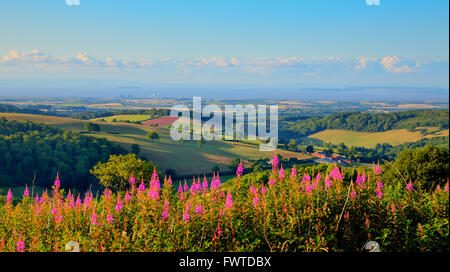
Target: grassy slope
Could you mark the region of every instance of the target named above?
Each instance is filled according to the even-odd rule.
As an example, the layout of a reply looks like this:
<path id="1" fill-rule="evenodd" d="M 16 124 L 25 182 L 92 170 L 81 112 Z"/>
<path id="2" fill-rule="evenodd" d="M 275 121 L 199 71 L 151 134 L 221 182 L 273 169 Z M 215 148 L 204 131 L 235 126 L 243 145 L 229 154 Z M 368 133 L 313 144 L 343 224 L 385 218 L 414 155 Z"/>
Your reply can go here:
<path id="1" fill-rule="evenodd" d="M 370 132 L 360 132 L 345 130 L 329 129 L 310 135 L 309 138 L 314 138 L 334 144 L 344 143 L 348 146 L 361 146 L 370 148 L 374 147 L 379 143 L 388 143 L 394 146 L 408 142 L 415 142 L 423 138 L 427 138 L 441 136 L 448 136 L 448 130 L 449 129 L 433 133 L 435 134 L 424 135 L 419 131 L 410 132 L 405 129 L 401 129 L 391 130 L 384 132 L 368 133 Z"/>
<path id="2" fill-rule="evenodd" d="M 170 131 L 163 128 L 158 128 L 146 127 L 138 124 L 94 122 L 101 126 L 101 132 L 93 134 L 85 134 L 91 136 L 105 138 L 113 142 L 118 143 L 129 150 L 132 144 L 139 144 L 141 149 L 141 154 L 157 164 L 162 171 L 171 168 L 176 170 L 178 174 L 188 174 L 210 172 L 215 165 L 219 166 L 222 171 L 230 169 L 227 166 L 233 158 L 251 159 L 255 159 L 263 157 L 270 158 L 273 156 L 273 152 L 260 152 L 257 146 L 241 143 L 234 143 L 222 141 L 206 142 L 201 147 L 197 145 L 197 141 L 185 141 L 183 145 L 170 139 Z M 14 120 L 27 120 L 54 125 L 57 127 L 77 132 L 85 132 L 84 125 L 87 121 L 77 119 L 48 116 L 8 113 L 0 113 L 0 117 L 4 117 Z M 277 153 L 286 158 L 295 157 L 299 159 L 304 159 L 309 157 L 302 154 L 278 149 Z M 151 131 L 156 131 L 160 136 L 160 140 L 156 141 L 152 141 L 146 138 L 146 134 Z"/>

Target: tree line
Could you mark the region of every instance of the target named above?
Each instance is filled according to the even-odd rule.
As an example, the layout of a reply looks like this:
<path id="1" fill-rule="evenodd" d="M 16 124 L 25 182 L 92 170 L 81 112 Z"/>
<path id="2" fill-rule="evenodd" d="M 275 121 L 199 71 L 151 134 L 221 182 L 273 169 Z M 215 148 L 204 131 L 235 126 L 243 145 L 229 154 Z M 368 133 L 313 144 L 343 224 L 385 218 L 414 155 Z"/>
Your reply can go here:
<path id="1" fill-rule="evenodd" d="M 305 119 L 300 116 L 296 119 L 295 117 L 291 116 L 280 118 L 281 128 L 290 132 L 294 132 L 297 137 L 304 137 L 328 129 L 341 129 L 365 132 L 378 132 L 387 131 L 393 129 L 406 129 L 413 130 L 418 127 L 437 127 L 441 129 L 449 129 L 449 112 L 446 108 L 445 110 L 416 110 L 385 113 L 376 113 L 346 112 L 333 114 L 322 117 L 313 117 Z"/>
<path id="2" fill-rule="evenodd" d="M 0 173 L 9 179 L 2 178 L 2 186 L 11 186 L 30 185 L 33 178 L 35 186 L 50 187 L 53 183 L 57 173 L 65 180 L 65 185 L 70 188 L 85 189 L 91 184 L 96 184 L 95 177 L 89 175 L 89 170 L 99 162 L 106 162 L 111 155 L 127 154 L 126 150 L 119 146 L 102 138 L 95 138 L 68 131 L 63 130 L 44 124 L 39 124 L 28 121 L 17 121 L 0 118 Z"/>
<path id="3" fill-rule="evenodd" d="M 153 108 L 155 109 L 127 110 L 106 111 L 92 112 L 83 112 L 74 114 L 72 117 L 78 119 L 87 120 L 91 119 L 98 118 L 108 117 L 116 115 L 150 115 L 156 118 L 156 117 L 160 117 L 167 116 L 171 113 L 169 109 L 159 109 Z"/>

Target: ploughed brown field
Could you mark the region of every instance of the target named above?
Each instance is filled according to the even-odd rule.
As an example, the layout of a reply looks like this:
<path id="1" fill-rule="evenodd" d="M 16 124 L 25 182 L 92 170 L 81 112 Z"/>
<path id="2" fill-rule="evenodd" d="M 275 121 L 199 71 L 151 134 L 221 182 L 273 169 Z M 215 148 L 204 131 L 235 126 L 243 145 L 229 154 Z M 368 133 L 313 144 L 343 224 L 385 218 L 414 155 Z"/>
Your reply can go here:
<path id="1" fill-rule="evenodd" d="M 171 125 L 178 119 L 178 117 L 174 117 L 167 116 L 159 118 L 158 118 L 142 122 L 140 123 L 145 126 L 150 126 L 154 124 L 157 124 L 157 127 L 161 127 Z"/>

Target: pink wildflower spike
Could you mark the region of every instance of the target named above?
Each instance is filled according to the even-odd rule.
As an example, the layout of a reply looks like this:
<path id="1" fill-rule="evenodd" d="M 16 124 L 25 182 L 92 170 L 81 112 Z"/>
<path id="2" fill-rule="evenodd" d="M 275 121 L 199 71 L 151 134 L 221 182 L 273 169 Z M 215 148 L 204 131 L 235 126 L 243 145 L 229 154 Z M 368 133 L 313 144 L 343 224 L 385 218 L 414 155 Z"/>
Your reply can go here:
<path id="1" fill-rule="evenodd" d="M 297 177 L 297 171 L 295 167 L 295 165 L 294 165 L 291 171 L 291 177 Z"/>
<path id="2" fill-rule="evenodd" d="M 185 211 L 183 214 L 183 219 L 186 224 L 190 221 L 190 215 L 188 211 Z"/>
<path id="3" fill-rule="evenodd" d="M 278 167 L 279 162 L 278 157 L 276 151 L 272 160 L 272 165 L 273 169 L 277 169 Z"/>
<path id="4" fill-rule="evenodd" d="M 24 197 L 29 197 L 29 191 L 27 185 L 26 186 L 26 187 L 24 191 Z"/>
<path id="5" fill-rule="evenodd" d="M 206 178 L 206 175 L 204 175 L 204 179 L 202 185 L 202 187 L 204 191 L 208 190 L 208 182 Z"/>
<path id="6" fill-rule="evenodd" d="M 13 196 L 11 191 L 9 188 L 6 199 L 6 204 L 10 204 Z"/>
<path id="7" fill-rule="evenodd" d="M 352 190 L 350 195 L 353 200 L 356 196 L 356 192 L 353 190 Z"/>
<path id="8" fill-rule="evenodd" d="M 382 182 L 378 182 L 377 185 L 377 190 L 381 190 L 383 187 L 383 183 Z"/>
<path id="9" fill-rule="evenodd" d="M 253 184 L 253 181 L 252 184 L 249 190 L 250 192 L 250 194 L 255 195 L 257 195 L 257 192 Z"/>
<path id="10" fill-rule="evenodd" d="M 114 220 L 112 215 L 110 214 L 108 214 L 107 217 L 107 222 L 111 224 L 114 224 Z"/>
<path id="11" fill-rule="evenodd" d="M 275 180 L 271 177 L 269 181 L 270 186 L 274 186 L 275 182 Z"/>
<path id="12" fill-rule="evenodd" d="M 24 252 L 25 248 L 25 244 L 23 240 L 22 240 L 20 236 L 19 235 L 19 240 L 17 244 L 17 251 L 20 252 Z"/>
<path id="13" fill-rule="evenodd" d="M 229 190 L 226 198 L 225 208 L 226 207 L 227 209 L 231 209 L 233 206 L 233 204 L 232 195 L 230 191 Z"/>
<path id="14" fill-rule="evenodd" d="M 381 175 L 381 169 L 379 163 L 379 159 L 376 167 L 374 163 L 373 164 L 373 171 L 375 175 Z"/>
<path id="15" fill-rule="evenodd" d="M 203 214 L 203 209 L 201 205 L 197 205 L 195 211 L 196 214 Z"/>
<path id="16" fill-rule="evenodd" d="M 121 200 L 120 195 L 117 196 L 117 201 L 115 207 L 115 208 L 118 214 L 120 212 L 123 207 L 123 204 Z"/>
<path id="17" fill-rule="evenodd" d="M 265 194 L 266 190 L 265 186 L 263 185 L 265 184 L 263 184 L 260 190 L 260 192 L 263 196 Z"/>
<path id="18" fill-rule="evenodd" d="M 285 173 L 282 165 L 281 163 L 281 167 L 279 171 L 279 179 L 282 180 L 285 178 Z"/>
<path id="19" fill-rule="evenodd" d="M 135 176 L 134 178 L 133 173 L 131 173 L 130 181 L 130 185 L 134 188 L 136 184 L 135 181 Z"/>
<path id="20" fill-rule="evenodd" d="M 309 174 L 305 173 L 304 174 L 302 178 L 302 182 L 310 182 L 311 180 L 311 178 Z"/>
<path id="21" fill-rule="evenodd" d="M 244 169 L 243 171 L 242 159 L 241 159 L 237 169 L 236 172 L 237 177 L 238 177 L 242 176 Z"/>
<path id="22" fill-rule="evenodd" d="M 181 181 L 179 181 L 178 193 L 181 194 L 183 193 L 183 189 L 181 185 Z"/>
<path id="23" fill-rule="evenodd" d="M 381 199 L 383 195 L 383 193 L 380 189 L 378 192 L 377 190 L 377 197 Z"/>
<path id="24" fill-rule="evenodd" d="M 216 182 L 217 186 L 217 188 L 220 188 L 221 186 L 220 174 L 221 173 L 217 172 Z"/>
<path id="25" fill-rule="evenodd" d="M 162 219 L 163 221 L 167 219 L 169 214 L 169 202 L 166 200 L 164 203 L 162 215 Z"/>
<path id="26" fill-rule="evenodd" d="M 152 178 L 155 178 L 155 180 L 158 176 L 156 169 L 156 167 L 154 167 L 154 170 L 152 174 Z"/>
<path id="27" fill-rule="evenodd" d="M 412 192 L 413 188 L 413 185 L 411 179 L 410 180 L 410 181 L 407 185 L 406 187 L 407 191 Z"/>
<path id="28" fill-rule="evenodd" d="M 59 174 L 58 172 L 54 183 L 54 187 L 57 191 L 60 187 L 60 181 Z"/>
<path id="29" fill-rule="evenodd" d="M 80 195 L 78 195 L 77 198 L 75 205 L 77 208 L 81 207 L 81 202 Z"/>
<path id="30" fill-rule="evenodd" d="M 171 177 L 170 175 L 167 181 L 167 183 L 170 187 L 171 186 L 173 182 L 171 178 Z"/>
<path id="31" fill-rule="evenodd" d="M 196 181 L 194 176 L 193 179 L 190 189 L 191 194 L 195 194 L 196 192 Z"/>
<path id="32" fill-rule="evenodd" d="M 55 221 L 58 223 L 62 222 L 63 218 L 61 214 L 58 213 L 55 217 Z"/>
<path id="33" fill-rule="evenodd" d="M 142 176 L 141 181 L 139 188 L 139 191 L 145 191 L 146 188 L 145 187 L 144 181 Z"/>
<path id="34" fill-rule="evenodd" d="M 253 206 L 256 208 L 259 203 L 259 199 L 256 195 L 253 199 Z"/>
<path id="35" fill-rule="evenodd" d="M 39 203 L 40 201 L 40 197 L 39 199 L 38 193 L 36 193 L 35 202 L 35 203 Z"/>
<path id="36" fill-rule="evenodd" d="M 356 184 L 358 187 L 365 188 L 365 185 L 367 177 L 366 176 L 364 171 L 363 174 L 358 173 L 357 179 L 356 180 Z"/>
<path id="37" fill-rule="evenodd" d="M 444 190 L 446 191 L 444 192 L 449 192 L 449 182 L 447 179 L 447 185 L 446 183 Z"/>
<path id="38" fill-rule="evenodd" d="M 320 171 L 319 169 L 317 176 L 316 174 L 316 181 L 320 181 L 322 177 L 321 178 Z"/>
<path id="39" fill-rule="evenodd" d="M 313 187 L 311 185 L 309 180 L 306 185 L 306 186 L 305 190 L 307 194 L 311 194 L 312 192 Z"/>
<path id="40" fill-rule="evenodd" d="M 329 174 L 327 174 L 324 181 L 325 183 L 325 185 L 327 189 L 331 188 L 332 184 L 332 182 L 328 175 Z"/>
<path id="41" fill-rule="evenodd" d="M 131 199 L 131 197 L 129 193 L 127 192 L 129 191 L 127 191 L 124 198 L 126 203 L 129 203 Z"/>
<path id="42" fill-rule="evenodd" d="M 91 216 L 91 224 L 95 226 L 100 224 L 98 222 L 97 219 L 97 214 L 94 212 Z"/>
<path id="43" fill-rule="evenodd" d="M 441 192 L 441 188 L 440 185 L 437 185 L 436 190 L 437 193 L 440 193 Z"/>
<path id="44" fill-rule="evenodd" d="M 186 178 L 184 184 L 183 189 L 185 192 L 189 190 L 189 186 L 187 184 Z"/>

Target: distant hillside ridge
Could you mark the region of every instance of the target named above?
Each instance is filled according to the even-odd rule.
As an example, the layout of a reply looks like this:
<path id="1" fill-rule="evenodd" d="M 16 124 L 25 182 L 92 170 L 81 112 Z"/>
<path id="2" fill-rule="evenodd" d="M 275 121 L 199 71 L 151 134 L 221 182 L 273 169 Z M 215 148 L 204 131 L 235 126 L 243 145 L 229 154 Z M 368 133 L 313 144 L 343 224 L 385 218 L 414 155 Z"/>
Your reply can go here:
<path id="1" fill-rule="evenodd" d="M 303 119 L 299 116 L 294 123 L 284 124 L 280 125 L 282 129 L 296 133 L 298 137 L 303 137 L 308 136 L 317 132 L 329 129 L 340 129 L 364 132 L 381 132 L 396 129 L 404 129 L 413 130 L 419 127 L 436 127 L 440 129 L 449 129 L 449 109 L 439 109 L 437 110 L 416 110 L 385 113 L 374 113 L 346 112 L 333 114 L 322 117 L 315 117 Z M 289 120 L 293 120 L 293 117 L 289 117 Z"/>

